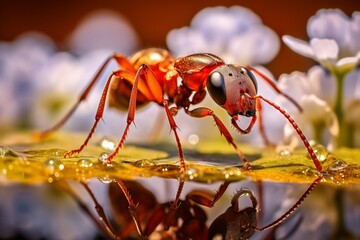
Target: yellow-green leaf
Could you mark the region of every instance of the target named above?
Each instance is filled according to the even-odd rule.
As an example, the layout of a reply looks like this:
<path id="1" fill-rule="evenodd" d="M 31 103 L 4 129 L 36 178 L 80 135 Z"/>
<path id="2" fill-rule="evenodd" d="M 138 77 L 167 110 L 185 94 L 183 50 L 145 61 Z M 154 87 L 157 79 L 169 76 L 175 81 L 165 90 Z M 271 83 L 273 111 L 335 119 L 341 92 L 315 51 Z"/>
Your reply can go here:
<path id="1" fill-rule="evenodd" d="M 63 179 L 84 180 L 91 178 L 98 178 L 105 182 L 115 178 L 128 179 L 157 176 L 167 178 L 182 178 L 188 180 L 203 182 L 221 181 L 225 180 L 232 181 L 237 181 L 247 178 L 255 180 L 269 180 L 285 182 L 297 182 L 310 183 L 317 177 L 318 173 L 304 148 L 291 153 L 279 154 L 272 148 L 255 148 L 248 145 L 238 145 L 251 162 L 253 170 L 246 170 L 242 168 L 242 164 L 235 150 L 224 141 L 208 142 L 201 142 L 195 147 L 184 146 L 185 152 L 187 169 L 185 173 L 181 173 L 177 153 L 176 145 L 158 144 L 145 144 L 127 143 L 114 160 L 111 165 L 101 162 L 101 156 L 111 153 L 115 143 L 109 139 L 98 137 L 94 137 L 81 153 L 65 159 L 64 154 L 68 151 L 79 147 L 87 135 L 59 132 L 43 140 L 38 140 L 30 133 L 20 133 L 9 135 L 0 140 L 0 163 L 1 181 L 6 182 L 20 182 L 30 184 L 46 182 Z M 319 156 L 324 158 L 323 164 L 324 170 L 324 180 L 335 184 L 360 183 L 360 150 L 343 148 L 331 153 L 321 152 Z"/>

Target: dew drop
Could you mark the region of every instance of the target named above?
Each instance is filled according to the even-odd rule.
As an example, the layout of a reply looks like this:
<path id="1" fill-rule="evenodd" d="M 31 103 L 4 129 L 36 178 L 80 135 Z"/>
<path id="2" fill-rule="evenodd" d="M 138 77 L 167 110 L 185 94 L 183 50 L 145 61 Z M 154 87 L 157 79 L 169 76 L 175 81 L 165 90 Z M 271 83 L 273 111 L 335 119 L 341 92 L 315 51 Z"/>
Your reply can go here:
<path id="1" fill-rule="evenodd" d="M 339 159 L 335 159 L 328 167 L 328 171 L 327 172 L 331 181 L 338 185 L 340 185 L 345 183 L 346 173 L 348 165 L 345 161 Z"/>
<path id="2" fill-rule="evenodd" d="M 140 168 L 148 168 L 152 167 L 156 165 L 154 161 L 152 160 L 146 159 L 142 159 L 144 160 L 139 160 L 135 162 L 134 163 L 133 165 Z"/>
<path id="3" fill-rule="evenodd" d="M 93 162 L 89 159 L 81 159 L 77 161 L 77 166 L 82 169 L 87 169 L 92 167 L 93 166 Z"/>
<path id="4" fill-rule="evenodd" d="M 104 183 L 105 184 L 109 184 L 113 181 L 112 178 L 111 178 L 107 175 L 103 177 L 100 177 L 98 178 L 100 182 Z"/>
<path id="5" fill-rule="evenodd" d="M 326 161 L 327 158 L 329 154 L 325 147 L 323 145 L 314 143 L 315 142 L 311 142 L 311 145 L 317 158 L 320 162 L 322 162 Z M 306 155 L 308 156 L 306 157 L 311 158 L 309 154 Z"/>
<path id="6" fill-rule="evenodd" d="M 9 148 L 5 146 L 1 145 L 0 146 L 0 157 L 3 158 L 4 158 L 7 153 L 9 152 Z"/>
<path id="7" fill-rule="evenodd" d="M 104 152 L 102 153 L 101 153 L 98 159 L 99 161 L 105 164 L 108 164 L 108 160 L 107 159 L 109 156 L 109 154 Z"/>
<path id="8" fill-rule="evenodd" d="M 56 177 L 60 177 L 60 172 L 64 170 L 65 166 L 59 159 L 54 158 L 50 158 L 45 161 L 44 166 L 47 173 L 55 176 Z"/>
<path id="9" fill-rule="evenodd" d="M 241 176 L 241 170 L 238 168 L 229 168 L 231 169 L 226 169 L 222 171 L 222 175 L 226 178 L 224 179 L 228 179 L 235 176 L 235 177 L 240 176 Z"/>
<path id="10" fill-rule="evenodd" d="M 292 153 L 290 149 L 286 148 L 282 148 L 282 149 L 278 151 L 278 156 L 282 157 L 280 158 L 287 157 L 291 156 Z"/>
<path id="11" fill-rule="evenodd" d="M 329 171 L 333 172 L 344 171 L 345 169 L 348 165 L 345 161 L 338 159 L 336 159 L 329 165 L 328 170 Z"/>
<path id="12" fill-rule="evenodd" d="M 193 180 L 199 177 L 199 171 L 197 171 L 197 170 L 193 168 L 189 168 L 185 173 L 185 176 L 189 178 L 191 180 Z"/>

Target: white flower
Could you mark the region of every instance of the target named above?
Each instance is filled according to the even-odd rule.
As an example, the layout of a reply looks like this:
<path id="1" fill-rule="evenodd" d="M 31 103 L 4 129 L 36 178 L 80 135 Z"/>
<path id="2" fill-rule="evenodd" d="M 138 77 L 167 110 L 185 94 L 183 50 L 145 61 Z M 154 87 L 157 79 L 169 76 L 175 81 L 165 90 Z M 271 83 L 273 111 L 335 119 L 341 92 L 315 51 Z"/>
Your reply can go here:
<path id="1" fill-rule="evenodd" d="M 81 55 L 83 55 L 89 52 L 100 49 L 106 49 L 113 52 L 117 51 L 125 55 L 132 54 L 139 46 L 139 39 L 134 29 L 126 19 L 116 11 L 106 10 L 96 10 L 85 17 L 70 36 L 68 40 L 68 44 L 72 52 Z"/>
<path id="2" fill-rule="evenodd" d="M 279 39 L 274 31 L 262 24 L 261 19 L 249 9 L 238 6 L 234 6 L 229 8 L 221 7 L 206 8 L 199 12 L 193 19 L 190 26 L 172 30 L 167 37 L 167 44 L 170 50 L 177 56 L 182 56 L 198 52 L 210 52 L 223 58 L 227 61 L 239 64 L 265 64 L 272 60 L 278 52 L 280 47 Z"/>
<path id="3" fill-rule="evenodd" d="M 54 46 L 52 41 L 46 36 L 42 34 L 33 32 L 29 32 L 21 35 L 12 43 L 0 42 L 0 116 L 0 128 L 5 128 L 19 126 L 19 125 L 28 126 L 27 118 L 35 90 L 37 80 L 35 76 L 38 70 L 42 69 L 45 65 L 49 57 L 54 51 Z"/>
<path id="4" fill-rule="evenodd" d="M 278 101 L 290 114 L 296 121 L 308 139 L 315 139 L 321 143 L 325 143 L 325 144 L 329 150 L 333 149 L 339 134 L 339 124 L 336 115 L 332 109 L 335 98 L 336 85 L 334 77 L 328 72 L 319 66 L 314 66 L 309 70 L 307 74 L 299 72 L 294 72 L 290 74 L 284 74 L 280 76 L 278 85 L 281 90 L 294 98 L 300 105 L 303 109 L 303 112 L 297 111 L 287 100 L 282 97 Z M 286 123 L 284 131 L 285 138 L 295 139 L 298 143 L 300 140 L 292 126 Z"/>
<path id="5" fill-rule="evenodd" d="M 317 12 L 317 14 L 309 19 L 307 27 L 307 31 L 310 38 L 309 42 L 304 41 L 290 36 L 283 36 L 283 42 L 294 51 L 302 55 L 313 59 L 318 62 L 329 70 L 334 73 L 344 74 L 350 71 L 358 64 L 360 59 L 360 45 L 359 41 L 360 35 L 360 12 L 354 12 L 352 18 L 347 17 L 340 9 L 322 9 Z"/>

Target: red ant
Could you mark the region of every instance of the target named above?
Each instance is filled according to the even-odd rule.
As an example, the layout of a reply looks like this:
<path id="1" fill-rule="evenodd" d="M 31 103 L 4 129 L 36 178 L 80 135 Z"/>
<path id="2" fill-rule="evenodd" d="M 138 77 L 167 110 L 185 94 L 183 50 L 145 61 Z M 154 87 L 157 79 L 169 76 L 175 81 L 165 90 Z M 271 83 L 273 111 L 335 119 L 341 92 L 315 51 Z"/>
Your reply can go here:
<path id="1" fill-rule="evenodd" d="M 110 185 L 109 190 L 109 194 L 113 210 L 115 223 L 119 224 L 122 228 L 115 230 L 105 214 L 104 210 L 87 184 L 82 181 L 82 184 L 93 200 L 99 218 L 95 217 L 88 208 L 68 186 L 62 186 L 74 199 L 84 212 L 96 223 L 100 230 L 112 239 L 122 239 L 133 235 L 135 230 L 142 238 L 146 239 L 156 230 L 158 234 L 162 234 L 161 239 L 212 239 L 216 236 L 220 236 L 224 239 L 248 239 L 257 231 L 261 231 L 273 228 L 286 220 L 293 213 L 299 208 L 302 203 L 311 192 L 322 180 L 322 176 L 318 176 L 294 205 L 285 213 L 280 217 L 271 223 L 263 227 L 257 227 L 258 209 L 258 203 L 256 198 L 251 190 L 246 188 L 242 188 L 235 193 L 231 201 L 231 205 L 228 209 L 213 220 L 209 227 L 206 224 L 207 218 L 207 214 L 199 205 L 205 206 L 211 208 L 222 197 L 231 182 L 224 182 L 214 194 L 204 190 L 193 190 L 187 194 L 184 200 L 180 200 L 180 196 L 185 183 L 182 179 L 179 184 L 174 202 L 167 202 L 162 204 L 158 203 L 154 195 L 139 183 L 131 181 L 114 180 Z M 252 206 L 240 209 L 239 200 L 242 196 L 247 196 L 251 200 Z M 162 228 L 157 227 L 162 224 Z"/>
<path id="2" fill-rule="evenodd" d="M 271 80 L 255 69 L 231 64 L 225 64 L 222 59 L 214 55 L 207 53 L 194 54 L 176 59 L 165 49 L 149 48 L 138 52 L 128 59 L 123 55 L 116 53 L 107 58 L 98 71 L 77 102 L 64 117 L 56 125 L 40 134 L 42 136 L 49 134 L 62 126 L 70 118 L 81 102 L 85 100 L 109 62 L 113 59 L 118 63 L 120 69 L 116 70 L 109 76 L 104 88 L 97 110 L 94 123 L 85 141 L 79 148 L 66 153 L 64 157 L 69 157 L 76 153 L 80 153 L 88 143 L 104 113 L 105 104 L 108 98 L 109 106 L 128 111 L 126 126 L 118 144 L 113 153 L 108 156 L 107 160 L 110 164 L 124 143 L 130 126 L 134 120 L 136 108 L 154 102 L 164 108 L 171 129 L 175 136 L 182 173 L 186 168 L 183 151 L 177 131 L 177 127 L 174 118 L 179 109 L 183 108 L 186 114 L 192 117 L 201 118 L 209 116 L 213 118 L 220 132 L 224 136 L 228 143 L 234 147 L 247 169 L 251 169 L 249 162 L 235 143 L 231 135 L 225 126 L 212 110 L 206 107 L 201 107 L 190 109 L 191 105 L 199 104 L 205 97 L 207 90 L 214 101 L 229 113 L 232 125 L 242 134 L 246 134 L 250 132 L 257 119 L 256 110 L 258 113 L 260 130 L 266 143 L 270 143 L 265 135 L 262 122 L 261 107 L 261 99 L 279 111 L 292 125 L 302 140 L 318 171 L 322 171 L 322 167 L 309 143 L 298 126 L 288 113 L 276 104 L 257 94 L 257 81 L 251 70 L 257 73 L 279 93 L 283 95 L 301 109 L 299 105 L 289 96 L 281 92 Z M 246 129 L 241 129 L 237 123 L 239 115 L 253 118 Z M 178 84 L 178 77 L 183 80 Z"/>

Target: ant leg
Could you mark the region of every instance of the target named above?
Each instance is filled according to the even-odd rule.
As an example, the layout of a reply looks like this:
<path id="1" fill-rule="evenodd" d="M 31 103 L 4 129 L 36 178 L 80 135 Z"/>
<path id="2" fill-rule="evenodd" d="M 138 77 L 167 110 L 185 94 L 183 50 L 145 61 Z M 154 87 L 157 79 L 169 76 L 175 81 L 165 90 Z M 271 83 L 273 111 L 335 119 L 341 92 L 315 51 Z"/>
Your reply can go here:
<path id="1" fill-rule="evenodd" d="M 164 108 L 166 112 L 166 113 L 170 126 L 171 129 L 174 133 L 177 145 L 181 168 L 180 170 L 181 172 L 185 172 L 186 168 L 185 160 L 183 151 L 179 136 L 178 135 L 177 130 L 178 128 L 175 121 L 173 117 L 176 113 L 177 108 L 173 108 L 169 109 L 168 102 L 167 100 L 164 100 L 163 103 Z"/>
<path id="2" fill-rule="evenodd" d="M 132 218 L 138 232 L 141 236 L 144 236 L 143 233 L 138 215 L 137 216 L 136 206 L 133 201 L 129 191 L 128 190 L 124 183 L 120 180 L 114 180 L 118 185 L 123 192 L 127 200 L 129 205 L 128 208 L 130 214 Z"/>
<path id="3" fill-rule="evenodd" d="M 99 103 L 95 117 L 95 121 L 87 137 L 84 142 L 78 149 L 72 150 L 66 153 L 65 152 L 65 157 L 69 157 L 76 153 L 80 153 L 88 143 L 90 139 L 94 133 L 98 123 L 99 123 L 100 119 L 102 118 L 105 107 L 105 105 L 111 81 L 113 76 L 118 75 L 122 72 L 124 72 L 122 70 L 118 70 L 118 71 L 112 73 L 107 80 L 100 100 Z"/>
<path id="4" fill-rule="evenodd" d="M 255 230 L 260 231 L 261 231 L 274 227 L 282 222 L 286 219 L 293 213 L 297 210 L 306 198 L 321 181 L 323 177 L 324 176 L 319 176 L 319 177 L 314 180 L 314 181 L 300 198 L 288 211 L 272 223 L 266 226 L 259 228 L 261 227 L 254 227 Z"/>
<path id="5" fill-rule="evenodd" d="M 180 179 L 178 188 L 174 201 L 171 203 L 170 208 L 167 217 L 165 221 L 165 227 L 164 225 L 165 230 L 168 230 L 169 228 L 169 226 L 172 222 L 175 216 L 175 214 L 179 206 L 179 202 L 180 196 L 184 186 L 185 181 Z"/>
<path id="6" fill-rule="evenodd" d="M 208 192 L 206 192 L 202 190 L 194 190 L 189 193 L 186 197 L 186 199 L 189 199 L 197 203 L 198 204 L 211 208 L 215 205 L 215 204 L 223 195 L 228 187 L 230 183 L 226 181 L 222 183 L 219 188 L 216 192 L 216 194 L 212 196 L 212 194 Z"/>
<path id="7" fill-rule="evenodd" d="M 98 214 L 99 218 L 103 223 L 108 234 L 115 235 L 114 232 L 115 232 L 112 228 L 110 223 L 107 217 L 106 216 L 103 208 L 97 200 L 94 194 L 89 187 L 85 182 L 80 182 L 82 186 L 83 186 L 90 196 L 94 203 L 95 204 L 95 208 Z"/>
<path id="8" fill-rule="evenodd" d="M 101 205 L 99 204 L 90 188 L 89 188 L 85 182 L 81 182 L 81 183 L 89 194 L 95 204 L 95 208 L 98 214 L 98 217 L 94 216 L 94 214 L 90 210 L 87 205 L 83 203 L 81 199 L 78 196 L 70 187 L 66 182 L 62 181 L 61 182 L 57 182 L 56 186 L 59 187 L 72 197 L 73 199 L 82 211 L 89 216 L 89 217 L 103 233 L 112 239 L 122 239 L 121 237 L 116 234 L 107 218 Z M 102 221 L 103 225 L 99 224 L 98 218 Z"/>
<path id="9" fill-rule="evenodd" d="M 190 111 L 186 109 L 185 110 L 186 113 L 191 116 L 194 117 L 200 118 L 208 116 L 212 116 L 215 121 L 215 123 L 218 128 L 220 132 L 220 134 L 224 136 L 228 143 L 234 147 L 238 154 L 238 155 L 243 162 L 246 169 L 250 170 L 252 168 L 250 164 L 247 159 L 235 143 L 230 133 L 225 126 L 221 121 L 210 108 L 201 107 Z M 257 119 L 255 118 L 254 122 Z"/>
<path id="10" fill-rule="evenodd" d="M 303 142 L 303 143 L 312 159 L 318 171 L 321 172 L 322 168 L 322 167 L 313 149 L 310 145 L 307 139 L 304 135 L 303 133 L 292 117 L 282 108 L 271 101 L 259 95 L 253 97 L 258 101 L 261 99 L 266 102 L 273 107 L 278 110 L 281 114 L 285 116 L 285 117 L 290 123 L 298 134 Z"/>
<path id="11" fill-rule="evenodd" d="M 112 159 L 116 156 L 118 152 L 125 142 L 128 131 L 131 124 L 134 120 L 136 108 L 137 93 L 139 86 L 139 80 L 145 80 L 147 85 L 147 90 L 149 90 L 152 95 L 152 99 L 148 99 L 154 101 L 160 105 L 163 101 L 163 95 L 161 87 L 155 75 L 152 71 L 148 65 L 142 64 L 137 71 L 134 79 L 133 86 L 131 91 L 129 105 L 128 110 L 127 123 L 121 138 L 117 146 L 112 154 L 108 156 L 107 160 L 111 163 Z"/>
<path id="12" fill-rule="evenodd" d="M 36 135 L 36 137 L 41 138 L 43 138 L 62 127 L 70 118 L 79 106 L 81 102 L 85 101 L 88 95 L 94 86 L 96 82 L 100 79 L 100 75 L 101 75 L 108 64 L 109 64 L 110 60 L 115 59 L 120 67 L 126 71 L 135 72 L 134 68 L 131 64 L 125 57 L 120 54 L 115 53 L 107 58 L 96 73 L 91 81 L 81 95 L 75 104 L 60 121 L 50 128 L 41 132 Z"/>
<path id="13" fill-rule="evenodd" d="M 285 93 L 280 90 L 273 81 L 260 71 L 250 66 L 247 66 L 245 67 L 254 72 L 260 76 L 279 94 L 285 97 L 286 98 L 296 106 L 301 113 L 303 111 L 302 107 L 298 104 L 296 100 L 295 100 L 291 97 Z"/>

